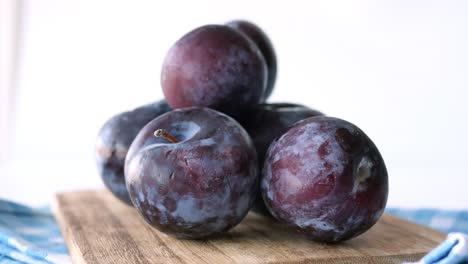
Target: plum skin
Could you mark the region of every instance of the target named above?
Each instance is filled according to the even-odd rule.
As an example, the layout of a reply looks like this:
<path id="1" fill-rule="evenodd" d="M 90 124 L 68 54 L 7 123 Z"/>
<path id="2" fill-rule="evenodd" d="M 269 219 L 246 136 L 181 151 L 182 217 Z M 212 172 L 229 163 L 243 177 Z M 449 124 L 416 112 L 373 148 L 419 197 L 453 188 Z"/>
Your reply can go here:
<path id="1" fill-rule="evenodd" d="M 262 31 L 262 29 L 256 25 L 248 21 L 242 20 L 234 20 L 225 24 L 243 33 L 249 37 L 257 46 L 260 50 L 265 60 L 267 67 L 267 83 L 263 99 L 264 102 L 270 96 L 273 90 L 275 84 L 277 72 L 277 60 L 275 51 L 270 39 L 268 37 L 266 33 Z"/>
<path id="2" fill-rule="evenodd" d="M 304 119 L 315 116 L 323 116 L 324 114 L 318 111 L 299 104 L 287 103 L 262 103 L 264 104 L 259 104 L 242 111 L 242 115 L 236 119 L 244 127 L 251 137 L 257 150 L 258 158 L 259 163 L 263 164 L 265 154 L 269 146 L 274 139 L 280 136 L 285 132 L 295 123 Z"/>
<path id="3" fill-rule="evenodd" d="M 233 119 L 219 112 L 207 108 L 193 107 L 191 108 L 179 109 L 160 116 L 149 123 L 142 129 L 130 147 L 125 166 L 125 176 L 128 190 L 133 204 L 144 220 L 161 231 L 179 238 L 194 239 L 201 239 L 227 231 L 241 221 L 249 211 L 258 190 L 257 162 L 255 149 L 247 132 Z M 160 128 L 164 129 L 181 142 L 172 144 L 164 138 L 154 136 L 153 133 Z"/>
<path id="4" fill-rule="evenodd" d="M 167 103 L 163 100 L 141 106 L 131 111 L 127 111 L 116 115 L 107 120 L 99 132 L 95 146 L 95 160 L 100 175 L 106 187 L 120 200 L 129 205 L 132 205 L 127 191 L 124 176 L 124 171 L 125 157 L 132 142 L 140 130 L 150 121 L 158 116 L 171 110 Z"/>
<path id="5" fill-rule="evenodd" d="M 295 228 L 312 240 L 332 243 L 346 240 L 363 233 L 373 226 L 378 220 L 384 211 L 388 195 L 388 175 L 383 159 L 375 145 L 367 135 L 355 125 L 340 119 L 329 117 L 311 117 L 296 124 L 278 139 L 273 142 L 268 150 L 263 170 L 263 177 L 261 183 L 261 190 L 266 205 L 275 218 Z"/>
<path id="6" fill-rule="evenodd" d="M 161 80 L 164 95 L 170 106 L 175 109 L 194 106 L 203 106 L 229 113 L 241 108 L 259 103 L 263 98 L 267 80 L 267 69 L 265 61 L 258 47 L 245 35 L 227 26 L 219 25 L 206 25 L 195 29 L 185 35 L 174 44 L 167 53 L 162 67 Z"/>
<path id="7" fill-rule="evenodd" d="M 285 132 L 295 123 L 304 119 L 315 116 L 323 116 L 323 113 L 320 112 L 302 105 L 289 103 L 263 103 L 244 110 L 237 119 L 250 135 L 254 143 L 257 153 L 257 157 L 260 165 L 259 172 L 260 173 L 268 147 L 274 139 L 280 136 Z M 258 194 L 251 211 L 267 216 L 271 216 L 266 207 L 261 196 L 261 192 L 258 192 Z"/>

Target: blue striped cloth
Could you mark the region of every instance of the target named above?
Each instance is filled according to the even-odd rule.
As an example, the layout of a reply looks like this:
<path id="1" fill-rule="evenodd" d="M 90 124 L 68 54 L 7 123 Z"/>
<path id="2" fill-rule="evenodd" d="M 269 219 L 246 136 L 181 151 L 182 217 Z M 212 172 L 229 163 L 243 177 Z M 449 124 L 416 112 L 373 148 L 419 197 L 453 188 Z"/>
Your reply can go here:
<path id="1" fill-rule="evenodd" d="M 400 217 L 420 224 L 426 226 L 433 228 L 440 231 L 444 233 L 457 232 L 468 234 L 468 211 L 445 210 L 429 209 L 403 209 L 391 208 L 386 210 L 389 213 L 396 215 Z"/>
<path id="2" fill-rule="evenodd" d="M 59 228 L 49 209 L 48 208 L 36 209 L 6 201 L 0 199 L 0 264 L 8 264 L 31 263 L 37 264 L 64 263 L 71 263 L 68 252 Z M 387 212 L 446 233 L 459 232 L 468 234 L 468 211 L 455 211 L 428 209 L 409 210 L 390 208 Z M 426 256 L 420 263 L 445 263 L 449 264 L 462 263 L 468 263 L 462 261 L 468 261 L 468 249 L 466 256 L 453 254 L 454 248 L 462 249 L 466 242 L 462 239 L 467 237 L 460 234 L 457 236 L 451 236 L 437 248 Z M 460 252 L 464 252 L 460 250 L 454 253 Z"/>
<path id="3" fill-rule="evenodd" d="M 404 209 L 395 209 L 387 209 L 387 212 L 435 229 L 448 234 L 448 236 L 446 240 L 420 260 L 417 264 L 459 264 L 468 263 L 468 235 L 468 211 L 441 210 L 429 209 L 420 209 L 416 210 Z"/>
<path id="4" fill-rule="evenodd" d="M 35 264 L 66 263 L 72 263 L 59 228 L 53 216 L 47 208 L 39 209 L 35 209 L 11 202 L 0 199 L 0 264 L 8 264 L 31 263 Z"/>

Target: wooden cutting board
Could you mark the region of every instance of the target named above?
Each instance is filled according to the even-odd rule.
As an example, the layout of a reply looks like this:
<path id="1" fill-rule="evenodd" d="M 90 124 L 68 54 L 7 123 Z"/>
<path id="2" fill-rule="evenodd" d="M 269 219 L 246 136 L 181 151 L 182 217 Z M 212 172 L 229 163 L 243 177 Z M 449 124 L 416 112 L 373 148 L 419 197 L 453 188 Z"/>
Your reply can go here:
<path id="1" fill-rule="evenodd" d="M 127 264 L 140 263 L 283 263 L 398 263 L 417 260 L 443 240 L 446 236 L 439 232 L 393 216 L 385 214 L 376 225 L 363 235 L 343 243 L 331 245 L 312 242 L 296 234 L 286 227 L 262 216 L 251 213 L 243 221 L 224 236 L 204 241 L 179 240 L 164 234 L 152 228 L 142 220 L 134 209 L 118 201 L 108 191 L 83 191 L 57 194 L 54 203 L 54 213 L 61 227 L 74 263 L 123 263 Z"/>

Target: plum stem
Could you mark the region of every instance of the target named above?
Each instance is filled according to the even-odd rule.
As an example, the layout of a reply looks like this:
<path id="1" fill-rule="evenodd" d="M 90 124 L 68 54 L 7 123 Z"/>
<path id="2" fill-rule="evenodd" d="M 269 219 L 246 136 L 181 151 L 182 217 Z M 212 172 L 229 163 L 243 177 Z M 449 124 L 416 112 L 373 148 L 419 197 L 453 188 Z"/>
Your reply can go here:
<path id="1" fill-rule="evenodd" d="M 178 140 L 168 132 L 166 130 L 162 129 L 158 129 L 154 132 L 154 136 L 159 137 L 163 137 L 169 141 L 173 143 L 179 143 L 180 141 Z"/>

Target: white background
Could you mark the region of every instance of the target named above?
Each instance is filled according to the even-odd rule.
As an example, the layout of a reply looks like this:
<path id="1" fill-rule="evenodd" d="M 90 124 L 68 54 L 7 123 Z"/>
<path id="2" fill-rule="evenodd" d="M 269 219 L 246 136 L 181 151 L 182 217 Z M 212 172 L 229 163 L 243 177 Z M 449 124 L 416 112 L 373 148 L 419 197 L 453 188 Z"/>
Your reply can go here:
<path id="1" fill-rule="evenodd" d="M 276 88 L 270 100 L 301 103 L 318 109 L 330 115 L 346 119 L 358 125 L 375 141 L 385 159 L 389 171 L 390 187 L 389 206 L 420 207 L 468 208 L 468 117 L 468 1 L 428 1 L 424 0 L 380 1 L 244 1 L 105 1 L 40 0 L 25 1 L 20 48 L 19 92 L 12 152 L 8 161 L 0 165 L 0 197 L 36 204 L 48 203 L 55 191 L 102 187 L 93 159 L 93 146 L 96 135 L 103 122 L 115 113 L 162 98 L 159 82 L 161 63 L 170 45 L 191 29 L 207 23 L 220 23 L 237 18 L 249 19 L 262 27 L 270 36 L 278 53 L 279 73 Z"/>

